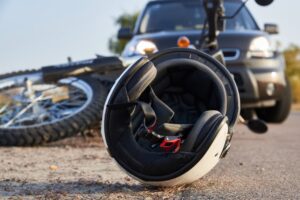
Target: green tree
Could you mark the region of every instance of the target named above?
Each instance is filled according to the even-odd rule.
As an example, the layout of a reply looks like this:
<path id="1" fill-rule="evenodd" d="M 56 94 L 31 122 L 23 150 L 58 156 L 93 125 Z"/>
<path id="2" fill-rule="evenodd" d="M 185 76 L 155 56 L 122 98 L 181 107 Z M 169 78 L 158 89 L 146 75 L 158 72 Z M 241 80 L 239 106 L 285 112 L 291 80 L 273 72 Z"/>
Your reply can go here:
<path id="1" fill-rule="evenodd" d="M 130 28 L 133 32 L 134 26 L 135 24 L 139 14 L 139 12 L 132 13 L 134 14 L 125 13 L 120 16 L 115 20 L 115 24 L 118 25 L 119 28 Z M 112 36 L 109 40 L 109 50 L 113 53 L 117 54 L 121 54 L 123 50 L 128 42 L 128 40 L 124 40 L 124 39 L 119 40 L 116 36 Z"/>
<path id="2" fill-rule="evenodd" d="M 289 76 L 290 77 L 300 74 L 300 47 L 293 44 L 289 46 L 284 52 L 285 57 L 287 66 L 287 73 Z"/>
<path id="3" fill-rule="evenodd" d="M 286 61 L 287 68 L 286 69 L 287 74 L 292 85 L 293 95 L 293 101 L 299 103 L 300 101 L 300 47 L 296 45 L 292 44 L 284 51 L 284 54 Z"/>

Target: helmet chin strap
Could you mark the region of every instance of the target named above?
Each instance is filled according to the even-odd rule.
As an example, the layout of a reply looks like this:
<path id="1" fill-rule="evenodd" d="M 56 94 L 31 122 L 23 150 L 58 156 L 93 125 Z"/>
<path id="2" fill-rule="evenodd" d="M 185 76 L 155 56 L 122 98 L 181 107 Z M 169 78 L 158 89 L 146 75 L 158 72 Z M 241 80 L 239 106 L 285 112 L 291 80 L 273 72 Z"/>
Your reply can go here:
<path id="1" fill-rule="evenodd" d="M 193 126 L 192 124 L 176 124 L 170 123 L 174 115 L 174 111 L 171 108 L 158 98 L 151 87 L 149 86 L 148 91 L 150 103 L 143 102 L 139 101 L 137 103 L 140 107 L 144 115 L 144 122 L 143 126 L 144 130 L 138 133 L 139 134 L 146 131 L 148 135 L 149 134 L 160 140 L 163 140 L 159 146 L 167 152 L 173 151 L 175 153 L 179 151 L 182 140 L 183 134 L 184 133 L 191 130 Z"/>
<path id="2" fill-rule="evenodd" d="M 188 129 L 192 128 L 193 124 L 176 124 L 170 123 L 170 122 L 174 116 L 174 111 L 166 104 L 158 98 L 151 87 L 149 87 L 148 90 L 149 97 L 149 101 L 150 103 L 139 101 L 137 103 L 140 107 L 144 115 L 144 126 L 147 128 L 148 132 L 152 132 L 161 133 L 162 136 L 174 136 L 179 133 L 186 131 Z"/>
<path id="3" fill-rule="evenodd" d="M 179 151 L 183 136 L 189 131 L 193 128 L 193 124 L 178 124 L 170 123 L 175 114 L 173 110 L 169 106 L 159 99 L 151 87 L 149 86 L 145 91 L 147 102 L 138 100 L 130 102 L 117 104 L 107 105 L 110 109 L 121 109 L 139 106 L 143 114 L 144 122 L 140 128 L 135 132 L 135 137 L 138 138 L 144 134 L 153 136 L 156 140 L 161 142 L 160 147 L 167 152 L 173 151 L 175 153 Z"/>

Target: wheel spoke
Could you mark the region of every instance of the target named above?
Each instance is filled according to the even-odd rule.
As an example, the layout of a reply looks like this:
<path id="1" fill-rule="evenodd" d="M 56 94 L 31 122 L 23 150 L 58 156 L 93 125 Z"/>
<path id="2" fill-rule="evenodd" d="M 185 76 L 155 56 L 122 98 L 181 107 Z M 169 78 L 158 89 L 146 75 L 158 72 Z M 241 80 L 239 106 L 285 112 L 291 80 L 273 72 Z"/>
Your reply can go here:
<path id="1" fill-rule="evenodd" d="M 15 127 L 27 125 L 37 125 L 43 123 L 50 123 L 54 121 L 62 119 L 71 115 L 78 111 L 84 105 L 87 100 L 87 97 L 84 91 L 78 88 L 71 85 L 51 85 L 41 84 L 39 85 L 32 85 L 32 87 L 34 94 L 37 98 L 32 99 L 32 92 L 31 95 L 31 100 L 27 95 L 26 89 L 22 86 L 9 89 L 10 90 L 5 91 L 5 95 L 12 99 L 12 103 L 3 105 L 0 109 L 0 127 Z M 52 95 L 57 95 L 56 89 L 62 87 L 68 87 L 67 90 L 68 98 L 58 102 L 55 102 L 52 97 Z M 45 97 L 44 94 L 48 94 Z"/>

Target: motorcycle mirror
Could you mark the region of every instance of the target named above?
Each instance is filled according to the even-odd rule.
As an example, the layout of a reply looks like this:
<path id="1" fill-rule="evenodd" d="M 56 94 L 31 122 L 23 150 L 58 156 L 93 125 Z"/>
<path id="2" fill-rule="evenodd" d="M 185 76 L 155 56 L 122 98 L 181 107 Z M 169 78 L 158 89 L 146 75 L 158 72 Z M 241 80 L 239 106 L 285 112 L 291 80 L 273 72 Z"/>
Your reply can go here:
<path id="1" fill-rule="evenodd" d="M 248 128 L 255 133 L 259 134 L 263 134 L 267 132 L 268 131 L 268 127 L 266 123 L 264 121 L 257 119 L 252 119 L 254 120 L 249 120 L 247 124 Z"/>
<path id="2" fill-rule="evenodd" d="M 258 5 L 262 6 L 266 6 L 270 5 L 273 1 L 274 0 L 255 0 Z"/>

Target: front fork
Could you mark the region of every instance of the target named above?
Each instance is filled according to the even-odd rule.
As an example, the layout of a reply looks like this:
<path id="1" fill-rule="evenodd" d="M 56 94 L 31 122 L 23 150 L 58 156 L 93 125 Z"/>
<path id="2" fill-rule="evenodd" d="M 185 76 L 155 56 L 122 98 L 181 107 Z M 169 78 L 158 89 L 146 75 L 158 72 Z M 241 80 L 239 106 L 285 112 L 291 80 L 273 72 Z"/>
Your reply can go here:
<path id="1" fill-rule="evenodd" d="M 25 95 L 28 99 L 30 99 L 32 106 L 32 110 L 34 115 L 39 115 L 41 113 L 41 109 L 38 103 L 38 101 L 36 101 L 36 96 L 35 91 L 33 87 L 33 82 L 31 80 L 27 79 L 24 79 L 26 88 Z"/>

